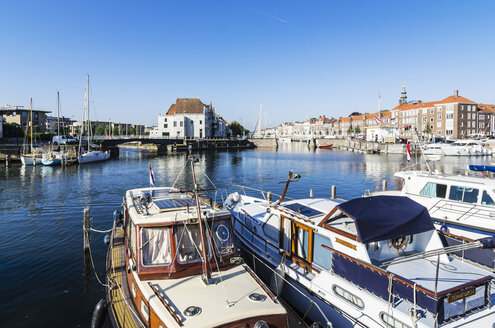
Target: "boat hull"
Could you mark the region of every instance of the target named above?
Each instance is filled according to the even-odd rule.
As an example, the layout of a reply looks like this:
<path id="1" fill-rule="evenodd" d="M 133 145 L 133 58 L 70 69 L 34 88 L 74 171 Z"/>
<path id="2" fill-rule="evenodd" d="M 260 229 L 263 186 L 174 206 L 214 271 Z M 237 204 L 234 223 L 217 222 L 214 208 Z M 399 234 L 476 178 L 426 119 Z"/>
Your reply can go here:
<path id="1" fill-rule="evenodd" d="M 96 151 L 92 151 L 78 156 L 78 161 L 80 164 L 96 162 L 104 161 L 109 159 L 110 155 L 108 152 Z"/>
<path id="2" fill-rule="evenodd" d="M 40 157 L 36 157 L 24 155 L 22 156 L 21 157 L 21 161 L 23 165 L 40 165 L 42 164 L 42 160 Z"/>

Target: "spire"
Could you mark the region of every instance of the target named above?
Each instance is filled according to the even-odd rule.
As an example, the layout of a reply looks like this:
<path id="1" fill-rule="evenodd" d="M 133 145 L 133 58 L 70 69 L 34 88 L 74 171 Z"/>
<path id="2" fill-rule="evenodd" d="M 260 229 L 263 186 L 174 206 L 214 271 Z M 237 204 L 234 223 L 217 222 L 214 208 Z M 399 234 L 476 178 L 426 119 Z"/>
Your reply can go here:
<path id="1" fill-rule="evenodd" d="M 407 104 L 407 94 L 405 84 L 402 86 L 401 95 L 399 100 L 399 104 Z"/>

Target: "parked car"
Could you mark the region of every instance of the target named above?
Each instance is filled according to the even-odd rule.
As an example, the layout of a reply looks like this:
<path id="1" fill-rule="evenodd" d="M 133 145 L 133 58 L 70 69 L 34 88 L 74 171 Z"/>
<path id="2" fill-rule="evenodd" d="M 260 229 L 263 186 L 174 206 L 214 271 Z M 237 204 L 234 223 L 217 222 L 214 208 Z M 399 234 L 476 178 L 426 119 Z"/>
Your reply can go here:
<path id="1" fill-rule="evenodd" d="M 53 136 L 52 141 L 53 144 L 56 145 L 74 144 L 78 143 L 78 140 L 68 135 L 64 135 L 62 136 Z"/>

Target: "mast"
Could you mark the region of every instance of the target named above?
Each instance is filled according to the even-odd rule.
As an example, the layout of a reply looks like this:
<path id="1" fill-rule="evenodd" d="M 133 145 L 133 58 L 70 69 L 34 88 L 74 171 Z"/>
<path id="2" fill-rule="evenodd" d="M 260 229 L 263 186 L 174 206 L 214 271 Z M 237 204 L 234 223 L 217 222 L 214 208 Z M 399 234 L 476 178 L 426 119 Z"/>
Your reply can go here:
<path id="1" fill-rule="evenodd" d="M 203 270 L 206 275 L 205 283 L 208 285 L 211 279 L 211 274 L 210 269 L 207 262 L 208 262 L 205 239 L 204 236 L 202 220 L 201 215 L 200 203 L 198 193 L 198 186 L 196 180 L 194 166 L 194 159 L 191 154 L 191 161 L 192 175 L 194 187 L 195 200 L 200 232 L 201 240 L 202 251 L 203 263 Z"/>
<path id="2" fill-rule="evenodd" d="M 32 101 L 32 97 L 30 100 L 30 136 L 30 151 L 32 154 L 33 150 L 33 118 Z"/>
<path id="3" fill-rule="evenodd" d="M 57 91 L 57 134 L 60 144 L 60 134 L 59 130 L 60 124 L 60 106 L 59 91 Z"/>
<path id="4" fill-rule="evenodd" d="M 87 115 L 88 133 L 88 153 L 90 150 L 90 144 L 91 128 L 91 124 L 89 110 L 90 105 L 89 104 L 89 73 L 87 76 L 87 86 L 86 90 L 87 104 Z"/>

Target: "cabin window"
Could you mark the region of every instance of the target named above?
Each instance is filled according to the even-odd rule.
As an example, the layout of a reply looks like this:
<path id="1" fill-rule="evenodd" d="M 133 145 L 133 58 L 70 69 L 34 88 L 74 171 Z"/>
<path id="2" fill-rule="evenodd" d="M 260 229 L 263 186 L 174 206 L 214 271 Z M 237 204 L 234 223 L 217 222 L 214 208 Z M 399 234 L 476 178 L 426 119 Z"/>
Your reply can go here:
<path id="1" fill-rule="evenodd" d="M 149 308 L 147 304 L 142 300 L 141 301 L 141 313 L 143 316 L 145 320 L 145 321 L 149 321 Z"/>
<path id="2" fill-rule="evenodd" d="M 349 292 L 343 288 L 337 285 L 333 285 L 332 288 L 335 294 L 346 301 L 354 305 L 360 309 L 364 309 L 364 303 L 361 298 Z"/>
<path id="3" fill-rule="evenodd" d="M 477 203 L 478 196 L 479 190 L 474 188 L 470 188 L 457 186 L 451 186 L 450 190 L 449 199 L 469 203 Z"/>
<path id="4" fill-rule="evenodd" d="M 171 263 L 171 256 L 169 228 L 162 228 L 142 228 L 141 245 L 142 265 L 167 265 Z"/>
<path id="5" fill-rule="evenodd" d="M 306 260 L 307 262 L 311 263 L 311 256 L 310 252 L 311 248 L 310 246 L 312 243 L 312 231 L 307 227 L 298 223 L 294 222 L 292 226 L 292 234 L 293 238 L 292 245 L 292 252 L 301 258 Z"/>
<path id="6" fill-rule="evenodd" d="M 325 269 L 330 270 L 332 265 L 332 255 L 330 251 L 322 247 L 322 244 L 326 246 L 331 247 L 332 245 L 329 239 L 315 232 L 314 237 L 314 244 L 313 259 L 313 263 Z"/>
<path id="7" fill-rule="evenodd" d="M 212 223 L 212 231 L 215 249 L 216 249 L 218 254 L 225 255 L 233 253 L 234 251 L 233 237 L 232 237 L 230 224 L 229 220 L 220 220 Z"/>
<path id="8" fill-rule="evenodd" d="M 134 224 L 132 223 L 131 222 L 130 233 L 130 244 L 132 255 L 132 257 L 135 257 L 136 255 L 136 229 Z"/>
<path id="9" fill-rule="evenodd" d="M 447 187 L 447 186 L 443 184 L 439 184 L 432 182 L 428 182 L 425 186 L 421 191 L 420 194 L 425 196 L 434 197 L 445 198 Z"/>
<path id="10" fill-rule="evenodd" d="M 178 259 L 179 263 L 183 264 L 188 263 L 201 262 L 202 258 L 202 252 L 201 239 L 199 229 L 199 224 L 187 224 L 189 225 L 177 226 L 175 228 L 175 233 L 177 245 Z M 208 246 L 208 255 L 210 258 L 211 251 Z"/>
<path id="11" fill-rule="evenodd" d="M 274 243 L 278 244 L 279 240 L 280 224 L 280 219 L 279 215 L 271 214 L 265 223 L 264 223 L 262 228 L 265 235 L 268 239 Z"/>
<path id="12" fill-rule="evenodd" d="M 383 312 L 380 313 L 380 319 L 388 326 L 386 327 L 397 328 L 412 328 L 411 326 L 407 325 L 401 321 L 395 318 L 387 313 Z"/>
<path id="13" fill-rule="evenodd" d="M 495 203 L 489 195 L 488 195 L 487 191 L 483 191 L 482 198 L 481 204 L 482 203 L 484 205 L 494 205 Z"/>

